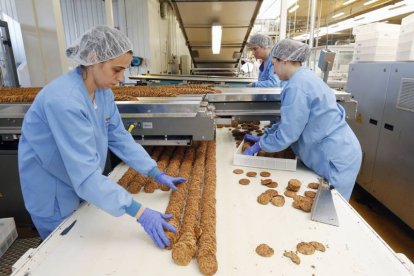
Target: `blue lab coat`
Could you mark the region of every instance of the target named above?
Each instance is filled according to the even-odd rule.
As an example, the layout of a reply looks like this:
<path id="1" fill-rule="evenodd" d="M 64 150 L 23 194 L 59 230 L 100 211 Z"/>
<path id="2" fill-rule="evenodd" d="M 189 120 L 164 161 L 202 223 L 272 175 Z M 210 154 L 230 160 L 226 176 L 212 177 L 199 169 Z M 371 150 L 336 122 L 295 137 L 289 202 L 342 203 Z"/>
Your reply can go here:
<path id="1" fill-rule="evenodd" d="M 293 150 L 300 158 L 306 166 L 313 170 L 319 175 L 325 177 L 342 195 L 345 199 L 349 200 L 360 168 L 362 155 L 360 144 L 355 135 L 345 120 L 346 115 L 343 107 L 337 104 L 334 93 L 325 83 L 306 67 L 300 67 L 285 86 L 282 92 L 281 109 L 281 120 L 270 127 L 260 139 L 260 145 L 263 150 L 269 152 L 277 152 L 286 148 L 290 145 Z"/>
<path id="2" fill-rule="evenodd" d="M 278 77 L 274 72 L 274 68 L 272 64 L 272 59 L 271 55 L 269 55 L 259 68 L 259 74 L 258 81 L 253 83 L 252 82 L 252 87 L 280 87 L 283 85 Z"/>
<path id="3" fill-rule="evenodd" d="M 45 86 L 40 92 L 26 114 L 24 119 L 18 153 L 20 180 L 26 208 L 33 217 L 48 218 L 56 218 L 59 222 L 59 216 L 56 211 L 60 212 L 60 218 L 64 218 L 78 208 L 81 200 L 85 200 L 115 216 L 119 216 L 125 213 L 125 209 L 131 205 L 133 198 L 126 190 L 102 174 L 106 160 L 108 148 L 135 170 L 144 175 L 154 176 L 159 173 L 156 163 L 125 129 L 115 102 L 111 89 L 97 89 L 93 104 L 81 76 L 80 69 L 76 68 Z"/>

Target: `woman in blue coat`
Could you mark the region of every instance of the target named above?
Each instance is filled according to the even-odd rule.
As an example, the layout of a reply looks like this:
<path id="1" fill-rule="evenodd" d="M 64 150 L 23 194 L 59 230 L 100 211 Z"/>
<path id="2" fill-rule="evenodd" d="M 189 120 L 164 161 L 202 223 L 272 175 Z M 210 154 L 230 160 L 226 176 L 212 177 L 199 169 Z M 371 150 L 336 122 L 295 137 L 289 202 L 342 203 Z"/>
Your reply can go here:
<path id="1" fill-rule="evenodd" d="M 80 66 L 61 76 L 44 87 L 37 96 L 24 118 L 18 152 L 20 181 L 26 207 L 42 239 L 46 238 L 62 221 L 78 208 L 82 199 L 115 216 L 120 216 L 126 213 L 136 218 L 157 245 L 162 248 L 171 245 L 164 232 L 164 228 L 171 231 L 176 231 L 167 221 L 171 216 L 146 208 L 139 203 L 123 188 L 102 174 L 106 160 L 108 148 L 136 171 L 174 189 L 176 185 L 186 179 L 171 177 L 158 170 L 156 163 L 125 129 L 115 102 L 111 87 L 124 80 L 124 70 L 129 67 L 132 59 L 132 45 L 128 38 L 117 30 L 104 26 L 98 26 L 85 33 L 66 51 L 66 55 Z"/>
<path id="2" fill-rule="evenodd" d="M 289 39 L 284 39 L 274 46 L 271 53 L 275 70 L 281 81 L 287 81 L 281 96 L 281 120 L 269 128 L 261 138 L 249 136 L 245 139 L 256 141 L 254 145 L 245 151 L 244 154 L 253 155 L 261 149 L 267 152 L 278 152 L 290 146 L 308 168 L 313 170 L 319 175 L 325 177 L 338 191 L 345 199 L 349 200 L 360 168 L 362 155 L 360 145 L 355 135 L 345 120 L 346 116 L 343 107 L 337 104 L 335 95 L 330 88 L 307 67 L 301 65 L 309 58 L 310 52 L 308 45 Z"/>
<path id="3" fill-rule="evenodd" d="M 253 51 L 255 58 L 262 60 L 262 62 L 259 68 L 259 74 L 258 81 L 247 85 L 247 86 L 252 87 L 281 87 L 281 82 L 277 75 L 274 72 L 272 62 L 272 58 L 270 54 L 271 49 L 273 45 L 272 39 L 266 35 L 258 34 L 254 34 L 250 39 L 248 43 L 249 48 Z"/>

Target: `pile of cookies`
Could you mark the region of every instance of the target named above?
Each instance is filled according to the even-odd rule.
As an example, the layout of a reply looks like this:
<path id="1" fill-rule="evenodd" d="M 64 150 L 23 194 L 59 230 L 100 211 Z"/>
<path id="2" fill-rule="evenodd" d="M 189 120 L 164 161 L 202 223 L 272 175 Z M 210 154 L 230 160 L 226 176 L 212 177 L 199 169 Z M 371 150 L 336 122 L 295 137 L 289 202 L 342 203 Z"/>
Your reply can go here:
<path id="1" fill-rule="evenodd" d="M 138 97 L 174 97 L 180 95 L 189 94 L 193 95 L 198 94 L 211 94 L 222 93 L 218 90 L 213 89 L 208 85 L 168 85 L 164 86 L 118 86 L 112 88 L 116 101 L 136 101 Z"/>
<path id="2" fill-rule="evenodd" d="M 40 87 L 27 87 L 25 88 L 0 88 L 0 103 L 28 103 L 33 102 L 35 98 L 38 93 L 42 88 Z"/>
<path id="3" fill-rule="evenodd" d="M 218 269 L 216 254 L 216 212 L 215 205 L 216 199 L 215 195 L 216 185 L 216 145 L 214 141 L 196 143 L 189 147 L 152 147 L 146 148 L 154 160 L 158 160 L 157 164 L 159 169 L 163 170 L 170 175 L 184 177 L 187 181 L 177 185 L 177 190 L 171 192 L 169 202 L 165 213 L 174 215 L 168 222 L 177 228 L 177 233 L 169 232 L 165 233 L 171 242 L 172 256 L 174 262 L 179 265 L 188 265 L 195 256 L 200 270 L 204 275 L 213 275 Z M 130 168 L 120 180 L 119 184 L 128 189 L 136 177 L 142 177 Z M 153 192 L 159 188 L 165 190 L 146 176 L 143 181 L 144 191 Z"/>
<path id="4" fill-rule="evenodd" d="M 325 246 L 321 243 L 316 241 L 313 241 L 309 242 L 301 242 L 297 244 L 296 248 L 296 252 L 290 251 L 285 251 L 283 255 L 289 258 L 295 263 L 299 265 L 300 263 L 300 257 L 298 256 L 298 252 L 304 255 L 311 255 L 315 253 L 315 251 L 325 252 L 326 250 Z"/>

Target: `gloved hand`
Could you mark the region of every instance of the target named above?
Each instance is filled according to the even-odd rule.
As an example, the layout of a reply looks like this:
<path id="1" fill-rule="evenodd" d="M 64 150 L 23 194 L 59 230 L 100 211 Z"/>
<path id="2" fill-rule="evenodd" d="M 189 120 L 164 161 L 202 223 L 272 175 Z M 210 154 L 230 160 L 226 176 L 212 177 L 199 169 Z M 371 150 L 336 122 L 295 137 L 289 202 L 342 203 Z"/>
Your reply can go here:
<path id="1" fill-rule="evenodd" d="M 252 156 L 261 150 L 261 148 L 259 144 L 259 142 L 257 142 L 252 146 L 250 147 L 242 153 L 245 155 L 249 155 Z"/>
<path id="2" fill-rule="evenodd" d="M 180 177 L 173 177 L 166 174 L 162 172 L 160 172 L 154 179 L 159 183 L 167 186 L 173 190 L 175 191 L 177 189 L 175 185 L 186 181 L 187 179 Z"/>
<path id="3" fill-rule="evenodd" d="M 259 142 L 260 138 L 261 137 L 253 135 L 247 134 L 244 137 L 244 141 L 252 142 L 254 143 Z"/>
<path id="4" fill-rule="evenodd" d="M 172 214 L 163 214 L 157 211 L 150 209 L 146 208 L 138 220 L 138 221 L 142 226 L 146 232 L 151 238 L 156 245 L 160 248 L 163 248 L 170 245 L 170 240 L 165 236 L 164 228 L 172 232 L 176 233 L 176 228 L 165 220 L 172 218 Z"/>

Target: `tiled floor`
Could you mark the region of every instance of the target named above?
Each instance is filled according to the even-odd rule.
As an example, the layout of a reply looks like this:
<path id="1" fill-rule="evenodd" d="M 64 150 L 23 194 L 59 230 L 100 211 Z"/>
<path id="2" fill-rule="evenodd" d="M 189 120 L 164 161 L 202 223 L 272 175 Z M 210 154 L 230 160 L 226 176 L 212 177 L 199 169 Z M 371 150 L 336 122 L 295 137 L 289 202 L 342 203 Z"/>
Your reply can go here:
<path id="1" fill-rule="evenodd" d="M 414 264 L 414 230 L 405 224 L 397 217 L 362 188 L 357 184 L 351 197 L 350 203 L 357 211 L 395 252 L 405 254 Z"/>

